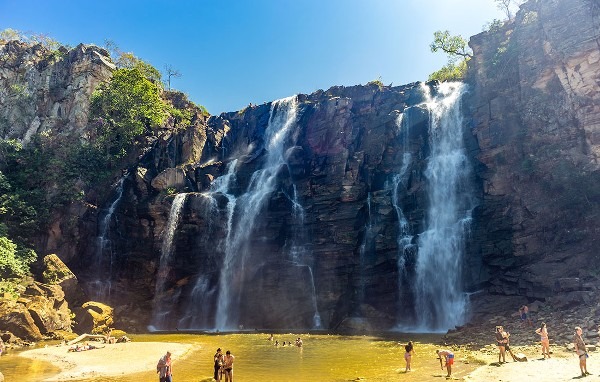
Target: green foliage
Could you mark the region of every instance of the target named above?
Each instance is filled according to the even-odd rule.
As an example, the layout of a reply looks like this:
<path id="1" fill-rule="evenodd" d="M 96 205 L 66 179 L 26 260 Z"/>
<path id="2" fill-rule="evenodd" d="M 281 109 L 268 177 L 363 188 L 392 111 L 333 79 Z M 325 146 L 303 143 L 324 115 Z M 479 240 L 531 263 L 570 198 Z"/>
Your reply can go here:
<path id="1" fill-rule="evenodd" d="M 0 32 L 0 39 L 8 41 L 16 40 L 20 41 L 24 39 L 24 35 L 20 32 L 17 30 L 11 28 L 7 28 L 1 31 Z"/>
<path id="2" fill-rule="evenodd" d="M 384 87 L 384 85 L 381 79 L 381 77 L 378 78 L 378 79 L 370 81 L 367 84 L 367 86 L 376 86 L 380 88 L 380 89 Z"/>
<path id="3" fill-rule="evenodd" d="M 36 258 L 35 251 L 18 249 L 16 244 L 6 237 L 0 237 L 0 277 L 4 279 L 19 278 L 29 274 L 29 266 Z"/>
<path id="4" fill-rule="evenodd" d="M 145 62 L 138 58 L 132 53 L 128 52 L 120 53 L 119 59 L 118 57 L 116 64 L 119 69 L 135 69 L 139 70 L 142 75 L 148 79 L 158 84 L 162 83 L 161 82 L 161 73 L 155 68 L 151 65 Z"/>
<path id="5" fill-rule="evenodd" d="M 185 127 L 191 125 L 192 116 L 192 112 L 186 109 L 181 110 L 173 107 L 169 108 L 169 113 L 174 120 L 174 127 Z"/>
<path id="6" fill-rule="evenodd" d="M 434 40 L 430 45 L 431 52 L 437 52 L 440 50 L 446 53 L 448 56 L 449 63 L 453 63 L 460 59 L 460 57 L 465 58 L 472 58 L 472 52 L 468 46 L 468 42 L 460 35 L 452 36 L 448 30 L 444 31 L 438 31 L 434 32 Z"/>
<path id="7" fill-rule="evenodd" d="M 144 133 L 151 132 L 153 128 L 162 124 L 167 116 L 167 105 L 160 97 L 160 90 L 156 82 L 149 81 L 138 68 L 127 69 L 123 68 L 115 71 L 110 82 L 99 86 L 92 96 L 90 111 L 92 119 L 96 124 L 97 132 L 96 147 L 104 149 L 108 159 L 122 159 L 138 138 Z"/>
<path id="8" fill-rule="evenodd" d="M 0 31 L 0 39 L 8 41 L 16 40 L 26 42 L 32 44 L 40 44 L 45 48 L 52 51 L 57 50 L 61 45 L 58 41 L 48 36 L 43 34 L 29 33 L 24 33 L 20 31 L 10 28 Z"/>
<path id="9" fill-rule="evenodd" d="M 467 65 L 468 59 L 465 59 L 456 64 L 450 62 L 439 70 L 429 75 L 428 81 L 436 80 L 441 82 L 454 81 L 461 81 L 465 79 L 467 70 Z"/>
<path id="10" fill-rule="evenodd" d="M 484 27 L 484 31 L 486 31 L 490 33 L 499 33 L 504 25 L 504 22 L 498 19 L 494 19 L 493 21 L 487 23 Z"/>
<path id="11" fill-rule="evenodd" d="M 453 36 L 447 31 L 436 31 L 434 34 L 434 41 L 429 45 L 432 52 L 444 51 L 448 57 L 448 63 L 443 67 L 429 76 L 429 80 L 437 80 L 442 82 L 447 81 L 459 81 L 465 78 L 467 70 L 467 61 L 472 58 L 472 53 L 468 45 L 466 40 L 459 35 Z"/>

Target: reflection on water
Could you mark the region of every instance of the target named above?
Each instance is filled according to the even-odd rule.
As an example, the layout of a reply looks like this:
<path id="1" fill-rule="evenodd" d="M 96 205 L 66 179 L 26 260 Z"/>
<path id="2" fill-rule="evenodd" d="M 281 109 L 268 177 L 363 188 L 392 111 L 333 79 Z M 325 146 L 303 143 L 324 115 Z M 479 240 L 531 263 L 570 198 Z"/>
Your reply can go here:
<path id="1" fill-rule="evenodd" d="M 274 334 L 279 343 L 293 341 L 300 335 L 304 344 L 303 349 L 293 346 L 275 347 L 273 342 L 268 341 L 268 334 L 227 334 L 219 335 L 197 334 L 154 334 L 130 336 L 135 341 L 183 342 L 195 345 L 191 354 L 184 359 L 174 359 L 174 382 L 212 382 L 213 356 L 217 347 L 221 347 L 223 351 L 230 350 L 235 357 L 234 372 L 236 381 L 281 381 L 285 382 L 340 381 L 385 381 L 400 380 L 404 381 L 445 380 L 435 353 L 436 346 L 432 344 L 439 342 L 440 336 L 409 335 L 394 339 L 377 337 L 297 334 Z M 38 382 L 55 375 L 58 370 L 49 364 L 28 359 L 10 353 L 0 358 L 0 368 L 7 381 L 19 381 Z M 121 377 L 87 379 L 86 382 L 133 382 L 158 380 L 154 369 L 147 372 Z M 412 372 L 404 374 L 404 345 L 409 339 L 417 342 L 415 348 L 417 354 L 413 359 Z M 453 375 L 460 378 L 472 370 L 473 366 L 464 363 L 462 353 L 457 351 Z M 156 361 L 163 353 L 155 355 Z M 131 361 L 136 362 L 134 354 Z"/>

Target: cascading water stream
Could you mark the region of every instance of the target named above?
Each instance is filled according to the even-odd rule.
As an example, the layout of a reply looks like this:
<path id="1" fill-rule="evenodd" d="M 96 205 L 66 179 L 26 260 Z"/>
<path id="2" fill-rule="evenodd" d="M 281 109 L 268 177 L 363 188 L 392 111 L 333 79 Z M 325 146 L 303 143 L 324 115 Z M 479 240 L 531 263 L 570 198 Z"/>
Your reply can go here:
<path id="1" fill-rule="evenodd" d="M 287 141 L 296 124 L 298 103 L 297 97 L 293 96 L 282 100 L 274 101 L 271 106 L 269 121 L 265 132 L 264 139 L 266 151 L 263 168 L 253 173 L 247 191 L 237 198 L 236 207 L 239 211 L 239 216 L 236 226 L 228 230 L 228 236 L 219 284 L 219 294 L 215 319 L 216 329 L 223 330 L 237 329 L 239 312 L 239 301 L 244 283 L 246 260 L 249 253 L 248 242 L 254 228 L 257 217 L 262 210 L 264 203 L 275 189 L 277 174 L 281 166 L 285 164 L 283 156 Z"/>
<path id="2" fill-rule="evenodd" d="M 99 227 L 99 235 L 96 240 L 97 248 L 96 246 L 94 266 L 96 270 L 96 279 L 91 283 L 92 287 L 90 291 L 91 296 L 96 300 L 101 301 L 105 301 L 111 294 L 113 270 L 114 254 L 111 241 L 109 237 L 110 225 L 114 213 L 123 196 L 124 190 L 124 182 L 128 175 L 127 173 L 116 183 L 116 197 L 109 207 L 105 216 L 101 219 Z"/>
<path id="3" fill-rule="evenodd" d="M 211 287 L 209 278 L 206 275 L 202 274 L 197 278 L 191 293 L 187 308 L 184 310 L 186 314 L 178 320 L 178 328 L 193 329 L 208 329 L 214 326 L 211 322 L 213 318 L 212 313 L 207 307 L 211 306 L 211 302 L 216 288 Z M 209 209 L 209 214 L 213 217 L 218 214 L 218 207 L 215 195 L 220 194 L 227 198 L 227 202 L 226 239 L 219 243 L 217 248 L 219 252 L 225 252 L 225 247 L 230 239 L 234 213 L 236 204 L 236 197 L 229 191 L 235 182 L 235 175 L 238 159 L 234 159 L 229 163 L 226 174 L 215 179 L 211 185 L 209 192 L 201 194 L 208 199 Z"/>
<path id="4" fill-rule="evenodd" d="M 175 196 L 172 203 L 162 242 L 160 260 L 156 278 L 155 291 L 153 305 L 153 313 L 152 326 L 161 330 L 164 323 L 164 319 L 170 311 L 172 305 L 165 303 L 162 294 L 164 293 L 165 285 L 169 271 L 170 262 L 173 251 L 173 241 L 183 207 L 188 193 L 180 193 Z"/>
<path id="5" fill-rule="evenodd" d="M 358 312 L 355 312 L 360 315 L 360 306 L 365 303 L 366 295 L 366 277 L 365 270 L 367 266 L 367 257 L 370 252 L 373 239 L 373 224 L 371 207 L 372 209 L 372 197 L 370 191 L 367 198 L 367 220 L 364 229 L 364 235 L 359 251 L 359 287 L 357 299 L 358 307 Z"/>
<path id="6" fill-rule="evenodd" d="M 311 266 L 307 264 L 307 258 L 309 254 L 305 247 L 306 239 L 306 233 L 304 228 L 305 224 L 305 212 L 303 207 L 299 200 L 296 186 L 294 184 L 293 189 L 293 197 L 291 200 L 293 208 L 293 216 L 299 229 L 294 232 L 293 242 L 290 254 L 293 262 L 301 266 L 305 266 L 308 268 L 311 284 L 311 298 L 314 311 L 313 322 L 313 329 L 320 329 L 322 326 L 321 318 L 318 309 L 313 271 Z"/>
<path id="7" fill-rule="evenodd" d="M 427 106 L 430 113 L 430 129 L 429 133 L 431 152 L 425 173 L 429 203 L 425 224 L 425 230 L 419 236 L 415 288 L 415 300 L 417 321 L 415 330 L 430 331 L 445 331 L 464 322 L 467 300 L 462 288 L 462 275 L 461 270 L 465 241 L 465 227 L 470 220 L 470 212 L 474 206 L 469 184 L 471 170 L 463 140 L 463 119 L 460 108 L 461 95 L 466 91 L 466 85 L 459 83 L 442 83 L 437 89 L 437 94 L 433 97 L 427 92 Z"/>
<path id="8" fill-rule="evenodd" d="M 398 230 L 397 243 L 398 247 L 397 256 L 397 260 L 399 297 L 402 298 L 406 293 L 405 289 L 408 285 L 407 281 L 408 277 L 407 266 L 408 257 L 415 253 L 416 249 L 413 240 L 414 236 L 411 233 L 409 223 L 403 211 L 399 198 L 402 187 L 407 187 L 408 180 L 410 172 L 409 169 L 412 162 L 412 155 L 409 150 L 409 136 L 410 122 L 407 111 L 399 114 L 396 123 L 403 140 L 403 148 L 402 165 L 398 173 L 395 174 L 392 179 L 392 204 L 396 212 L 398 223 Z M 399 316 L 398 326 L 404 325 Z"/>

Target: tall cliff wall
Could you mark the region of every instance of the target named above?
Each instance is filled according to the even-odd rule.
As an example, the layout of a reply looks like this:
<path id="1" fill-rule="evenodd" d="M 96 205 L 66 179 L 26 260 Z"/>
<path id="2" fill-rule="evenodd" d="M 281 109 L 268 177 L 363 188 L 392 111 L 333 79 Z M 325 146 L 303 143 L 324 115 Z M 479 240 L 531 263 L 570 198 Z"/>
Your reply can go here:
<path id="1" fill-rule="evenodd" d="M 600 153 L 600 23 L 598 2 L 579 0 L 565 1 L 528 1 L 522 6 L 514 21 L 500 28 L 474 36 L 469 40 L 475 56 L 470 65 L 470 81 L 473 90 L 468 102 L 471 106 L 474 131 L 481 151 L 475 156 L 482 164 L 480 175 L 484 192 L 483 204 L 477 211 L 481 254 L 490 272 L 490 292 L 539 298 L 553 296 L 566 300 L 569 293 L 576 295 L 575 301 L 581 301 L 597 277 L 600 199 L 600 175 L 598 157 Z M 562 287 L 560 279 L 573 278 L 566 289 Z"/>
<path id="2" fill-rule="evenodd" d="M 416 83 L 398 87 L 367 86 L 339 87 L 295 97 L 294 124 L 282 152 L 283 162 L 270 162 L 270 127 L 285 110 L 282 101 L 249 107 L 241 111 L 196 120 L 196 124 L 153 140 L 140 159 L 131 164 L 106 203 L 92 209 L 101 197 L 75 206 L 55 221 L 38 248 L 42 254 L 55 251 L 73 269 L 91 298 L 114 304 L 118 327 L 141 328 L 150 324 L 165 328 L 219 328 L 220 290 L 226 287 L 236 292 L 236 322 L 250 327 L 281 328 L 313 328 L 318 312 L 321 327 L 364 330 L 416 323 L 418 301 L 414 298 L 418 255 L 413 249 L 426 234 L 430 201 L 427 166 L 432 153 L 431 127 L 435 118 L 424 101 L 441 90 L 438 84 Z M 466 122 L 462 136 L 473 172 L 459 188 L 469 189 L 471 200 L 456 207 L 467 214 L 473 205 L 471 229 L 459 265 L 461 290 L 532 299 L 545 298 L 562 307 L 591 301 L 597 278 L 597 246 L 600 193 L 599 150 L 600 8 L 596 0 L 532 0 L 524 5 L 514 21 L 470 38 L 475 57 L 469 64 L 469 91 L 461 103 Z M 37 133 L 77 132 L 85 137 L 89 96 L 98 83 L 110 77 L 111 66 L 101 49 L 81 46 L 56 58 L 12 42 L 4 45 L 0 75 L 0 125 L 2 137 L 28 140 Z M 230 234 L 245 228 L 250 232 L 241 245 Z M 234 243 L 244 259 L 240 263 L 230 257 Z M 240 218 L 255 213 L 251 223 Z"/>

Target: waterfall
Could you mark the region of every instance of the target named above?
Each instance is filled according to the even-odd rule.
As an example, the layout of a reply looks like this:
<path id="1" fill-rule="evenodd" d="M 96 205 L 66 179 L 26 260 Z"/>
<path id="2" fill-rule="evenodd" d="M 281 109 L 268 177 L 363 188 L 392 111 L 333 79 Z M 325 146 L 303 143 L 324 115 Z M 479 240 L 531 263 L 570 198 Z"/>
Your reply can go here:
<path id="1" fill-rule="evenodd" d="M 208 329 L 213 327 L 212 323 L 214 313 L 210 309 L 216 291 L 214 287 L 211 287 L 209 278 L 206 275 L 200 274 L 195 283 L 185 310 L 185 315 L 178 322 L 178 328 L 193 329 Z M 210 186 L 210 190 L 202 195 L 208 199 L 209 209 L 208 213 L 213 217 L 209 220 L 217 220 L 218 206 L 214 195 L 221 194 L 227 198 L 227 202 L 226 239 L 221 242 L 217 245 L 217 252 L 223 253 L 231 235 L 234 214 L 236 203 L 236 197 L 229 191 L 235 182 L 235 174 L 238 158 L 228 164 L 226 174 L 215 179 Z"/>
<path id="2" fill-rule="evenodd" d="M 290 255 L 294 263 L 308 268 L 311 283 L 310 287 L 312 304 L 314 309 L 313 322 L 313 329 L 319 329 L 322 327 L 322 323 L 318 307 L 316 295 L 316 289 L 312 267 L 308 263 L 308 258 L 309 254 L 306 248 L 305 243 L 307 242 L 305 228 L 305 212 L 303 207 L 299 200 L 296 185 L 293 185 L 293 197 L 289 200 L 292 202 L 293 216 L 299 229 L 294 230 L 292 248 L 291 246 Z"/>
<path id="3" fill-rule="evenodd" d="M 407 114 L 408 108 L 404 113 L 400 113 L 396 121 L 396 125 L 402 138 L 403 148 L 402 164 L 399 172 L 393 175 L 392 180 L 392 204 L 396 213 L 398 224 L 397 247 L 397 256 L 398 286 L 399 306 L 401 306 L 402 299 L 407 293 L 410 288 L 409 277 L 407 266 L 408 258 L 416 252 L 415 246 L 412 242 L 414 237 L 411 233 L 409 223 L 403 211 L 400 198 L 401 187 L 407 188 L 410 173 L 409 169 L 412 162 L 412 155 L 408 148 L 409 138 L 410 121 Z M 404 325 L 403 319 L 407 316 L 405 315 L 401 318 L 399 314 L 398 319 L 398 325 Z"/>
<path id="4" fill-rule="evenodd" d="M 116 183 L 116 197 L 110 205 L 106 213 L 99 223 L 99 235 L 96 239 L 96 246 L 94 264 L 96 270 L 95 275 L 95 280 L 91 282 L 90 294 L 93 299 L 101 301 L 105 301 L 111 294 L 113 270 L 114 254 L 112 246 L 112 242 L 109 237 L 110 225 L 114 213 L 123 196 L 124 190 L 124 182 L 128 175 L 127 173 Z"/>
<path id="5" fill-rule="evenodd" d="M 239 301 L 244 283 L 246 260 L 249 253 L 248 242 L 254 228 L 257 217 L 262 210 L 264 203 L 275 189 L 277 172 L 285 162 L 283 156 L 290 133 L 295 129 L 298 104 L 297 97 L 293 96 L 282 100 L 274 101 L 271 105 L 269 120 L 264 136 L 264 144 L 266 150 L 263 167 L 253 173 L 246 192 L 237 198 L 235 207 L 239 212 L 236 226 L 229 229 L 219 284 L 219 294 L 215 319 L 216 328 L 220 330 L 237 329 L 239 314 Z"/>
<path id="6" fill-rule="evenodd" d="M 362 242 L 359 249 L 359 286 L 357 300 L 357 313 L 360 317 L 360 306 L 365 303 L 366 291 L 366 277 L 365 270 L 367 266 L 367 255 L 372 252 L 373 239 L 374 233 L 373 235 L 372 206 L 372 196 L 370 191 L 367 197 L 367 220 L 363 230 L 364 233 Z"/>
<path id="7" fill-rule="evenodd" d="M 166 301 L 163 295 L 167 278 L 170 270 L 170 262 L 173 251 L 173 241 L 179 221 L 180 215 L 186 200 L 188 193 L 180 193 L 175 196 L 172 203 L 162 242 L 160 260 L 156 278 L 155 293 L 153 303 L 153 314 L 152 325 L 156 328 L 161 328 L 167 315 L 170 313 L 171 303 Z"/>
<path id="8" fill-rule="evenodd" d="M 431 151 L 425 173 L 429 205 L 426 216 L 424 231 L 419 236 L 415 287 L 416 329 L 427 331 L 445 331 L 464 322 L 467 300 L 462 288 L 462 276 L 461 272 L 466 234 L 465 229 L 470 220 L 470 212 L 474 205 L 468 182 L 471 170 L 463 142 L 463 120 L 460 108 L 461 95 L 466 91 L 466 85 L 459 83 L 442 83 L 437 89 L 437 94 L 433 96 L 426 92 L 427 100 L 426 105 L 430 114 L 429 138 Z"/>

